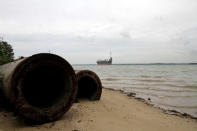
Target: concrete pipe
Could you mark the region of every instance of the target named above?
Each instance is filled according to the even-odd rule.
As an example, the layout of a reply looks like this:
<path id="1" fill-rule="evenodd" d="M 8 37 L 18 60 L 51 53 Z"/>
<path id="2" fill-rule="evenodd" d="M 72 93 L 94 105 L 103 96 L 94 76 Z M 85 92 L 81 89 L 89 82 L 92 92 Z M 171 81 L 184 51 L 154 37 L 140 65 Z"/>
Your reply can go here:
<path id="1" fill-rule="evenodd" d="M 4 95 L 7 101 L 15 113 L 22 117 L 27 121 L 32 123 L 43 123 L 56 120 L 64 114 L 70 108 L 72 104 L 75 99 L 77 91 L 77 81 L 75 73 L 73 69 L 69 63 L 65 60 L 57 55 L 46 53 L 40 53 L 42 54 L 37 54 L 29 57 L 20 59 L 16 61 L 0 66 L 0 88 Z"/>
<path id="2" fill-rule="evenodd" d="M 90 100 L 100 100 L 101 95 L 102 91 L 102 85 L 101 81 L 98 76 L 97 74 L 92 71 L 88 70 L 81 70 L 79 71 L 75 71 L 76 73 L 78 84 L 78 89 L 77 98 L 88 98 Z"/>

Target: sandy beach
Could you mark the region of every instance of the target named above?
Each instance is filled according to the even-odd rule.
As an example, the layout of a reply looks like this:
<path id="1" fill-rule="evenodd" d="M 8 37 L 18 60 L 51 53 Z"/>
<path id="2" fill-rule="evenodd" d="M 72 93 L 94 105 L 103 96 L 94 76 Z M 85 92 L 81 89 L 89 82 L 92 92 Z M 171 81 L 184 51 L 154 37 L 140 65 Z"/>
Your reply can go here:
<path id="1" fill-rule="evenodd" d="M 128 97 L 127 95 L 122 94 L 118 91 L 114 91 L 107 89 L 103 89 L 103 93 L 100 101 L 93 101 L 93 102 L 86 100 L 80 100 L 79 103 L 75 103 L 71 108 L 61 119 L 54 122 L 48 123 L 42 125 L 30 126 L 23 123 L 20 119 L 16 117 L 11 113 L 3 111 L 0 112 L 0 131 L 31 131 L 38 130 L 47 131 L 51 130 L 52 131 L 56 130 L 77 131 L 110 131 L 108 130 L 115 131 L 159 131 L 157 130 L 164 131 L 197 131 L 197 121 L 193 119 L 186 118 L 182 118 L 177 116 L 166 114 L 161 110 L 153 107 L 142 102 L 132 97 Z"/>

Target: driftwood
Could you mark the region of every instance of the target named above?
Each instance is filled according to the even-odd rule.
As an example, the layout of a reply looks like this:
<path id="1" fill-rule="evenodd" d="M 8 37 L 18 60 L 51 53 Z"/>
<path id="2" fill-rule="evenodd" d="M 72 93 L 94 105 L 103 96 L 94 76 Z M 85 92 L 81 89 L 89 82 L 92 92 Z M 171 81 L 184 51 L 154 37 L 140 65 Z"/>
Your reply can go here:
<path id="1" fill-rule="evenodd" d="M 37 54 L 30 57 L 20 59 L 16 61 L 0 66 L 0 89 L 3 94 L 5 100 L 4 103 L 10 107 L 15 113 L 29 122 L 39 123 L 43 123 L 56 120 L 64 114 L 71 106 L 76 96 L 77 90 L 77 81 L 75 73 L 73 69 L 69 63 L 65 60 L 59 56 L 47 53 L 43 53 L 41 54 Z"/>

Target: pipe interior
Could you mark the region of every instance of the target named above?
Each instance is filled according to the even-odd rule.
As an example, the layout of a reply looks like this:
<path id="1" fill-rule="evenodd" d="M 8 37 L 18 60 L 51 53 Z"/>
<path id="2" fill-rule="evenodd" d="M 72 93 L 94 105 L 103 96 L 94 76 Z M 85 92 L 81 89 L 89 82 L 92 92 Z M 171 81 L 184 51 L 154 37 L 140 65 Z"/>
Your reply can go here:
<path id="1" fill-rule="evenodd" d="M 89 98 L 91 97 L 96 93 L 97 89 L 97 84 L 93 78 L 86 76 L 78 80 L 78 92 L 77 97 L 80 98 Z"/>
<path id="2" fill-rule="evenodd" d="M 49 107 L 54 105 L 61 101 L 62 99 L 65 95 L 69 85 L 69 79 L 65 77 L 64 70 L 60 68 L 57 67 L 59 66 L 47 65 L 42 65 L 44 66 L 39 66 L 27 72 L 26 77 L 25 76 L 23 83 L 22 91 L 25 98 L 29 104 L 36 107 L 43 108 Z"/>

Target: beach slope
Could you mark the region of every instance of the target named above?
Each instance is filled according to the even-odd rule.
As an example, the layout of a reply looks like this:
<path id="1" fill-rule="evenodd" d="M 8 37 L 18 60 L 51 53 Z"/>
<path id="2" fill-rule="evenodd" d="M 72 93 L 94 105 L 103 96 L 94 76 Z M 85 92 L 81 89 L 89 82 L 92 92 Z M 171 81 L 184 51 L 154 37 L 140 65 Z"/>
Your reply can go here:
<path id="1" fill-rule="evenodd" d="M 54 122 L 41 125 L 29 126 L 25 124 L 11 113 L 9 113 L 2 111 L 0 113 L 0 131 L 8 130 L 8 131 L 12 130 L 29 131 L 37 130 L 48 131 L 52 130 L 81 131 L 140 131 L 197 131 L 197 124 L 196 120 L 189 119 L 163 113 L 163 111 L 148 105 L 140 101 L 122 94 L 118 91 L 114 91 L 106 89 L 103 89 L 102 97 L 100 101 L 96 101 L 80 100 L 79 103 L 75 103 L 69 111 L 59 120 Z"/>

